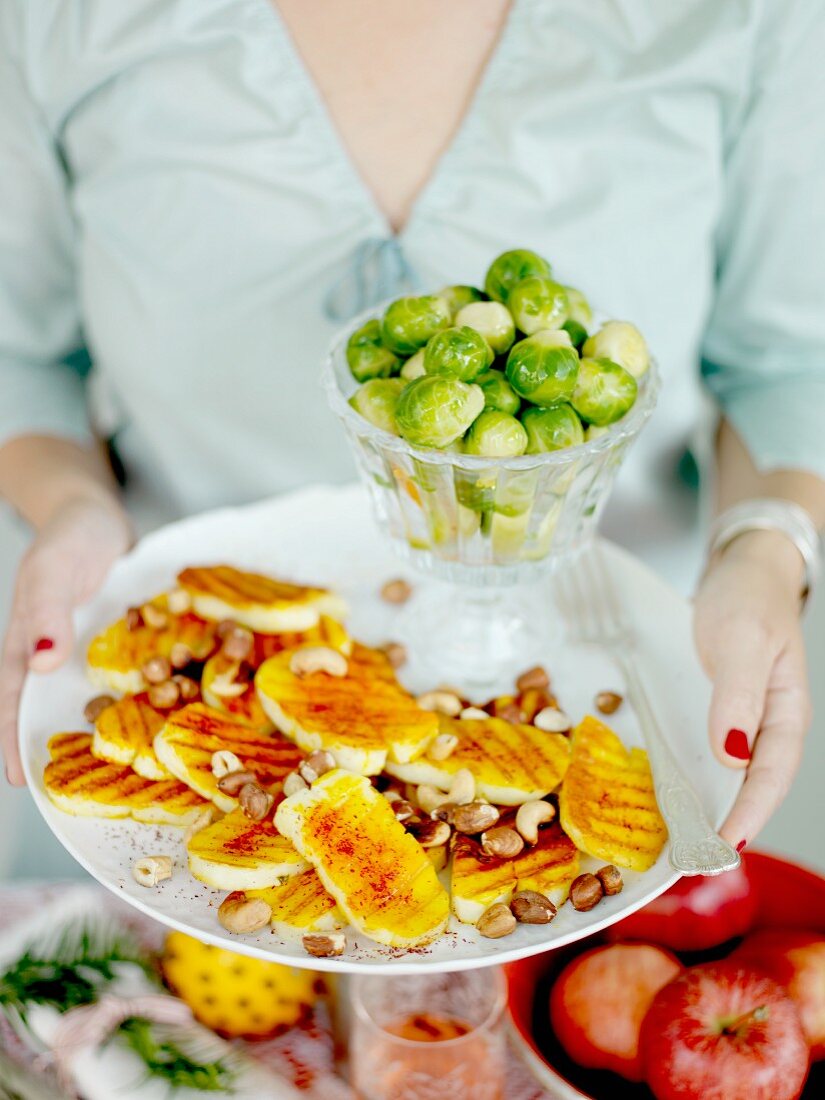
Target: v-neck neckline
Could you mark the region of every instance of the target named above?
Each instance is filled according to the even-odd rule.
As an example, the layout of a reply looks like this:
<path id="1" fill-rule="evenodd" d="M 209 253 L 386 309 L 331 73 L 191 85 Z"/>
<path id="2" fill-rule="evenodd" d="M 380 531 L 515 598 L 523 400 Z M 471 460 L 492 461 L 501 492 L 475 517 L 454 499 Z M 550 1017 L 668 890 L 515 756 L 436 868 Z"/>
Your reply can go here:
<path id="1" fill-rule="evenodd" d="M 415 195 L 403 224 L 398 230 L 394 229 L 371 188 L 355 162 L 341 130 L 335 122 L 318 85 L 302 55 L 276 0 L 249 0 L 256 7 L 268 9 L 269 24 L 291 69 L 292 77 L 328 146 L 336 166 L 364 206 L 381 237 L 402 244 L 433 198 L 447 182 L 451 163 L 470 139 L 478 123 L 483 103 L 495 90 L 500 72 L 504 69 L 518 32 L 518 25 L 528 0 L 512 0 L 496 40 L 472 91 L 470 98 L 448 143 L 436 159 L 430 173 Z"/>

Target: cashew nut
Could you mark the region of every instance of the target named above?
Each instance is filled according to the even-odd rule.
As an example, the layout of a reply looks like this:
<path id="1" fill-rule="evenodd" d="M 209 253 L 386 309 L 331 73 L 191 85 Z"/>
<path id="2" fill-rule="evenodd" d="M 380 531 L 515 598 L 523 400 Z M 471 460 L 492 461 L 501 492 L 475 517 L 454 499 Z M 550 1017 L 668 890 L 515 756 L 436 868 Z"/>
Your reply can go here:
<path id="1" fill-rule="evenodd" d="M 309 646 L 296 650 L 293 654 L 290 661 L 290 671 L 295 675 L 301 677 L 317 672 L 323 672 L 336 677 L 343 677 L 347 675 L 348 669 L 348 663 L 346 657 L 338 651 L 326 646 Z"/>
<path id="2" fill-rule="evenodd" d="M 242 771 L 243 765 L 237 755 L 228 750 L 220 750 L 213 753 L 211 759 L 211 768 L 214 779 L 219 780 L 232 773 Z"/>
<path id="3" fill-rule="evenodd" d="M 209 805 L 201 810 L 195 818 L 185 830 L 183 839 L 185 844 L 188 844 L 191 839 L 204 828 L 211 824 L 215 816 L 215 806 Z"/>
<path id="4" fill-rule="evenodd" d="M 460 714 L 460 718 L 463 720 L 483 720 L 490 717 L 488 713 L 479 707 L 469 706 L 463 709 Z"/>
<path id="5" fill-rule="evenodd" d="M 285 797 L 289 797 L 301 791 L 308 789 L 308 784 L 302 776 L 297 772 L 291 772 L 285 778 L 283 782 L 283 793 Z"/>
<path id="6" fill-rule="evenodd" d="M 133 878 L 140 885 L 146 887 L 154 887 L 160 882 L 172 878 L 172 857 L 163 855 L 143 857 L 134 863 L 132 869 Z"/>
<path id="7" fill-rule="evenodd" d="M 449 791 L 445 793 L 428 784 L 422 784 L 417 788 L 416 795 L 419 806 L 426 813 L 430 813 L 447 804 L 454 805 L 464 805 L 472 802 L 475 796 L 475 781 L 471 772 L 465 768 L 461 768 L 454 774 Z"/>
<path id="8" fill-rule="evenodd" d="M 442 733 L 437 735 L 427 750 L 427 754 L 432 760 L 439 761 L 446 760 L 452 753 L 458 745 L 459 739 L 455 734 L 449 733 Z"/>
<path id="9" fill-rule="evenodd" d="M 539 711 L 534 717 L 533 724 L 539 729 L 545 732 L 550 732 L 563 733 L 569 731 L 572 726 L 571 720 L 564 712 L 554 707 L 548 706 Z"/>
<path id="10" fill-rule="evenodd" d="M 515 825 L 518 832 L 528 845 L 535 845 L 538 840 L 538 830 L 540 825 L 551 822 L 556 817 L 556 811 L 553 805 L 540 799 L 526 802 L 520 806 L 516 814 Z"/>
<path id="11" fill-rule="evenodd" d="M 462 702 L 458 695 L 450 691 L 436 690 L 419 695 L 416 701 L 421 709 L 441 714 L 447 717 L 457 717 L 462 709 Z"/>

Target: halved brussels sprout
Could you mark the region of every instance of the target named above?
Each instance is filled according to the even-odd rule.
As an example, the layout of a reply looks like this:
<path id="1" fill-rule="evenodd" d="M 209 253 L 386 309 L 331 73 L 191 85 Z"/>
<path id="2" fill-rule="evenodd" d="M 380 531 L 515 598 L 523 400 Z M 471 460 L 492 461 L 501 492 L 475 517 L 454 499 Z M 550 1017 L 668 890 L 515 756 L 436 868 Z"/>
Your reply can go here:
<path id="1" fill-rule="evenodd" d="M 552 273 L 550 264 L 542 257 L 527 249 L 508 250 L 498 256 L 489 267 L 485 279 L 485 289 L 490 298 L 506 304 L 511 290 L 518 282 L 529 276 L 538 275 L 550 277 Z"/>
<path id="2" fill-rule="evenodd" d="M 487 370 L 475 380 L 484 392 L 486 409 L 494 409 L 515 416 L 520 409 L 521 401 L 500 370 Z"/>
<path id="3" fill-rule="evenodd" d="M 550 408 L 528 408 L 522 414 L 521 419 L 528 438 L 526 454 L 535 454 L 555 451 L 580 444 L 584 441 L 584 431 L 581 421 L 572 407 L 565 402 Z"/>
<path id="4" fill-rule="evenodd" d="M 600 426 L 606 426 L 620 419 L 634 404 L 637 394 L 637 384 L 635 379 L 627 370 L 606 358 L 594 359 L 585 357 L 581 359 L 576 385 L 570 403 L 583 421 Z"/>
<path id="5" fill-rule="evenodd" d="M 349 400 L 351 407 L 372 424 L 392 434 L 398 434 L 395 418 L 395 411 L 398 400 L 406 384 L 402 378 L 393 378 L 389 379 L 372 379 L 362 384 L 356 392 Z"/>
<path id="6" fill-rule="evenodd" d="M 508 357 L 505 373 L 507 380 L 518 395 L 538 405 L 549 406 L 570 398 L 574 390 L 579 368 L 579 357 L 572 345 L 568 334 L 562 330 L 538 333 L 515 344 Z"/>
<path id="7" fill-rule="evenodd" d="M 356 381 L 363 382 L 373 378 L 387 378 L 396 373 L 400 365 L 400 361 L 396 355 L 382 343 L 381 326 L 377 319 L 372 319 L 355 331 L 348 340 L 346 351 L 347 362 Z"/>
<path id="8" fill-rule="evenodd" d="M 444 299 L 447 303 L 453 319 L 461 309 L 470 304 L 484 301 L 484 293 L 476 287 L 465 285 L 452 285 L 444 288 L 440 291 L 438 296 Z"/>
<path id="9" fill-rule="evenodd" d="M 424 362 L 424 349 L 421 349 L 404 362 L 400 372 L 400 377 L 408 381 L 421 377 L 426 373 Z"/>
<path id="10" fill-rule="evenodd" d="M 644 338 L 640 331 L 631 323 L 622 321 L 609 321 L 603 325 L 601 329 L 586 341 L 582 350 L 583 355 L 590 358 L 606 358 L 623 367 L 636 378 L 641 377 L 648 369 L 650 362 L 649 352 Z"/>
<path id="11" fill-rule="evenodd" d="M 424 366 L 427 373 L 453 377 L 465 382 L 471 382 L 487 369 L 493 358 L 492 351 L 483 337 L 474 329 L 464 326 L 460 328 L 450 327 L 437 333 L 428 342 L 424 351 Z"/>
<path id="12" fill-rule="evenodd" d="M 592 322 L 592 311 L 587 299 L 581 291 L 574 287 L 568 286 L 564 286 L 568 299 L 569 311 L 568 315 L 570 320 L 575 321 L 584 328 L 587 329 Z"/>
<path id="13" fill-rule="evenodd" d="M 471 426 L 464 440 L 464 452 L 469 455 L 477 455 L 487 457 L 511 457 L 523 454 L 527 445 L 527 434 L 523 426 L 514 416 L 497 410 L 487 409 L 481 413 Z"/>
<path id="14" fill-rule="evenodd" d="M 568 299 L 564 287 L 547 277 L 538 275 L 525 278 L 511 288 L 508 303 L 508 307 L 518 328 L 528 336 L 540 331 L 559 329 L 568 317 Z"/>
<path id="15" fill-rule="evenodd" d="M 569 318 L 561 327 L 562 330 L 567 332 L 574 347 L 579 351 L 588 337 L 588 332 L 580 323 Z"/>
<path id="16" fill-rule="evenodd" d="M 485 339 L 496 355 L 505 354 L 512 345 L 515 338 L 515 327 L 512 316 L 507 307 L 500 302 L 475 302 L 463 307 L 455 316 L 455 324 L 459 326 L 467 326 L 476 331 Z"/>
<path id="17" fill-rule="evenodd" d="M 445 448 L 462 436 L 483 409 L 484 395 L 480 387 L 441 375 L 426 375 L 407 384 L 401 394 L 396 407 L 396 421 L 400 435 L 414 446 Z"/>
<path id="18" fill-rule="evenodd" d="M 450 309 L 446 301 L 437 295 L 410 296 L 399 299 L 390 304 L 384 315 L 381 325 L 381 336 L 383 344 L 398 355 L 409 356 L 426 345 L 427 341 L 437 332 L 449 326 L 451 319 Z"/>

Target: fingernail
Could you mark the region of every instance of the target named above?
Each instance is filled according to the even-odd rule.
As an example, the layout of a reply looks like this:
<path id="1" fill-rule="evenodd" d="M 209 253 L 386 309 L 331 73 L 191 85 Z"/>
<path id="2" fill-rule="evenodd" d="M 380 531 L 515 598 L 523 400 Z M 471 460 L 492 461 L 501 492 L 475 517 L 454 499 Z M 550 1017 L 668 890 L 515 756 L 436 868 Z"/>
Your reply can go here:
<path id="1" fill-rule="evenodd" d="M 34 648 L 35 653 L 46 651 L 53 649 L 55 643 L 53 639 L 46 637 L 41 637 L 36 642 Z"/>
<path id="2" fill-rule="evenodd" d="M 745 849 L 747 841 L 743 839 L 736 845 L 736 849 L 737 853 L 741 853 Z"/>
<path id="3" fill-rule="evenodd" d="M 730 756 L 739 760 L 749 760 L 751 755 L 748 743 L 747 735 L 744 731 L 737 729 L 731 729 L 728 733 L 724 744 L 725 752 Z"/>

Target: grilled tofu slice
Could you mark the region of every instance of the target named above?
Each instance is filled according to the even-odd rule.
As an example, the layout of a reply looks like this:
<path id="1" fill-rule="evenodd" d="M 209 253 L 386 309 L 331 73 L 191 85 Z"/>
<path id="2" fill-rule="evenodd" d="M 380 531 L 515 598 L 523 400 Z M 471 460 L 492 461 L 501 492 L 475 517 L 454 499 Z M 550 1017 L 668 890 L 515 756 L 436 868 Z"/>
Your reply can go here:
<path id="1" fill-rule="evenodd" d="M 157 780 L 171 778 L 171 774 L 156 758 L 153 745 L 154 737 L 166 722 L 165 716 L 150 706 L 145 695 L 125 697 L 103 710 L 96 720 L 91 749 L 93 755 L 102 760 L 131 766 L 137 774 L 147 779 Z"/>
<path id="2" fill-rule="evenodd" d="M 342 928 L 346 922 L 333 897 L 328 893 L 314 869 L 310 868 L 288 879 L 281 885 L 265 889 L 246 891 L 247 896 L 261 898 L 269 904 L 272 910 L 271 925 L 281 935 L 287 937 L 296 933 L 325 932 Z"/>
<path id="3" fill-rule="evenodd" d="M 647 870 L 655 863 L 666 841 L 667 829 L 657 807 L 647 753 L 638 748 L 627 750 L 617 735 L 598 719 L 587 716 L 573 733 L 571 764 L 563 783 L 559 799 L 561 826 L 581 850 L 603 861 L 639 871 Z"/>
<path id="4" fill-rule="evenodd" d="M 205 803 L 196 793 L 175 779 L 150 781 L 136 774 L 130 767 L 97 759 L 91 753 L 92 735 L 84 733 L 64 733 L 53 736 L 49 742 L 51 761 L 45 768 L 44 783 L 47 795 L 58 808 L 71 815 L 113 818 L 131 817 L 140 822 L 184 827 L 192 823 L 203 810 Z"/>
<path id="5" fill-rule="evenodd" d="M 550 825 L 540 828 L 537 845 L 525 848 L 512 862 L 517 879 L 516 890 L 534 890 L 545 895 L 558 907 L 566 900 L 570 885 L 579 872 L 579 852 L 572 840 L 566 835 L 557 821 L 553 821 Z"/>
<path id="6" fill-rule="evenodd" d="M 456 735 L 459 743 L 446 760 L 435 760 L 426 752 L 411 762 L 387 761 L 386 771 L 405 782 L 415 784 L 430 784 L 447 791 L 457 770 L 466 768 L 474 775 L 477 794 L 498 805 L 517 805 L 529 800 L 542 797 L 553 791 L 565 775 L 570 760 L 570 750 L 567 738 L 561 735 L 542 731 L 533 726 L 508 722 L 503 719 L 490 717 L 486 719 L 456 720 L 442 719 L 441 730 Z"/>
<path id="7" fill-rule="evenodd" d="M 422 710 L 411 695 L 401 687 L 385 654 L 356 643 L 349 659 L 347 676 L 335 678 L 322 671 L 299 677 L 289 670 L 293 650 L 282 653 L 265 662 L 257 672 L 255 682 L 262 708 L 281 731 L 307 752 L 325 749 L 331 753 L 340 767 L 362 775 L 379 775 L 388 760 L 409 761 L 422 752 L 439 731 L 439 719 L 436 714 Z"/>
<path id="8" fill-rule="evenodd" d="M 389 803 L 365 778 L 336 768 L 322 776 L 310 788 L 288 797 L 276 808 L 276 826 L 314 866 L 324 887 L 331 894 L 350 923 L 358 930 L 381 944 L 402 948 L 412 948 L 429 943 L 443 933 L 449 917 L 449 898 L 424 850 L 396 818 Z"/>
<path id="9" fill-rule="evenodd" d="M 213 753 L 222 750 L 232 751 L 239 758 L 244 768 L 253 772 L 262 786 L 269 787 L 279 782 L 302 761 L 303 755 L 293 744 L 277 735 L 257 732 L 200 703 L 194 703 L 168 715 L 165 726 L 155 736 L 154 749 L 158 759 L 172 774 L 227 814 L 238 806 L 237 798 L 219 791 L 211 766 Z"/>
<path id="10" fill-rule="evenodd" d="M 279 833 L 271 819 L 258 822 L 251 821 L 241 810 L 237 809 L 202 829 L 190 838 L 187 847 L 190 870 L 194 877 L 213 887 L 230 891 L 260 889 L 279 885 L 287 878 L 306 870 L 309 865 L 290 841 Z"/>
<path id="11" fill-rule="evenodd" d="M 91 641 L 87 651 L 87 671 L 90 679 L 95 685 L 118 694 L 138 694 L 147 687 L 141 669 L 150 658 L 158 656 L 168 657 L 174 644 L 180 642 L 188 647 L 196 661 L 205 660 L 216 646 L 215 624 L 189 612 L 175 616 L 168 611 L 167 596 L 160 595 L 149 602 L 167 617 L 167 625 L 161 630 L 142 624 L 132 630 L 128 629 L 125 617 L 117 620 Z"/>
<path id="12" fill-rule="evenodd" d="M 337 595 L 325 589 L 283 582 L 260 574 L 245 572 L 228 565 L 185 568 L 178 576 L 178 584 L 190 593 L 195 611 L 205 619 L 216 621 L 232 619 L 254 631 L 266 634 L 303 631 L 317 627 L 321 614 L 340 620 L 346 616 L 346 605 Z"/>
<path id="13" fill-rule="evenodd" d="M 499 902 L 508 904 L 516 888 L 517 878 L 513 860 L 492 860 L 483 857 L 478 840 L 461 834 L 454 834 L 451 870 L 451 895 L 452 911 L 461 922 L 474 925 L 489 906 Z"/>

